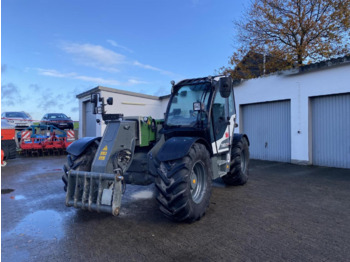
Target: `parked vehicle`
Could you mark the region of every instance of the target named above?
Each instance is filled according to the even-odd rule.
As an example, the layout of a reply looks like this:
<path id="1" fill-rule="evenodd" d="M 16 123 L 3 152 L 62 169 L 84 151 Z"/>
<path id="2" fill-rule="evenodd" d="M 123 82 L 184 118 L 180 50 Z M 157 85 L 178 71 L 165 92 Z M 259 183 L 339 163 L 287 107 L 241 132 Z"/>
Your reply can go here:
<path id="1" fill-rule="evenodd" d="M 236 113 L 233 90 L 233 82 L 230 77 L 216 76 L 183 80 L 176 85 L 173 81 L 172 92 L 164 120 L 156 120 L 151 117 L 125 117 L 121 114 L 106 114 L 105 105 L 113 105 L 113 97 L 108 98 L 106 102 L 99 94 L 92 94 L 90 100 L 94 108 L 94 113 L 101 113 L 103 119 L 107 125 L 103 137 L 85 137 L 74 142 L 67 148 L 68 155 L 64 170 L 63 180 L 66 193 L 66 205 L 91 211 L 106 212 L 118 216 L 121 205 L 121 200 L 126 184 L 146 185 L 154 182 L 160 210 L 164 215 L 177 221 L 185 221 L 192 222 L 200 219 L 205 213 L 209 205 L 212 188 L 212 180 L 221 177 L 227 185 L 244 185 L 248 179 L 249 143 L 247 135 L 233 132 L 236 126 Z"/>
<path id="2" fill-rule="evenodd" d="M 71 118 L 62 113 L 47 113 L 49 114 L 45 114 L 41 121 L 41 124 L 46 125 L 52 125 L 60 129 L 74 129 L 73 120 L 72 122 Z"/>
<path id="3" fill-rule="evenodd" d="M 4 156 L 2 157 L 6 160 L 16 158 L 16 151 L 15 132 L 16 132 L 13 125 L 8 124 L 6 120 L 2 118 L 1 123 L 1 151 L 2 149 Z"/>
<path id="4" fill-rule="evenodd" d="M 7 123 L 13 126 L 17 129 L 22 129 L 26 128 L 32 124 L 32 119 L 28 113 L 21 111 L 23 112 L 6 112 L 2 113 L 1 118 L 7 121 Z"/>

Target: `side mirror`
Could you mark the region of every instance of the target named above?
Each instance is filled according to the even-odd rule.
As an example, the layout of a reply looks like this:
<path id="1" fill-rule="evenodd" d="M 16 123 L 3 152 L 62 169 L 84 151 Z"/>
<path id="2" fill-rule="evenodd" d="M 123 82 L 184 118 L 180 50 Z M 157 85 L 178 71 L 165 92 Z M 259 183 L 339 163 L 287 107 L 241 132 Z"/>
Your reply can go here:
<path id="1" fill-rule="evenodd" d="M 232 78 L 230 77 L 222 77 L 224 78 L 220 78 L 219 83 L 219 90 L 221 97 L 226 98 L 228 98 L 230 96 L 232 88 Z"/>
<path id="2" fill-rule="evenodd" d="M 107 100 L 107 104 L 109 105 L 113 105 L 113 97 L 109 97 Z"/>
<path id="3" fill-rule="evenodd" d="M 98 111 L 98 107 L 99 95 L 97 94 L 91 94 L 90 102 L 93 104 L 93 114 L 97 114 L 99 113 Z"/>
<path id="4" fill-rule="evenodd" d="M 96 106 L 98 102 L 98 95 L 96 94 L 91 94 L 90 102 L 94 104 Z"/>

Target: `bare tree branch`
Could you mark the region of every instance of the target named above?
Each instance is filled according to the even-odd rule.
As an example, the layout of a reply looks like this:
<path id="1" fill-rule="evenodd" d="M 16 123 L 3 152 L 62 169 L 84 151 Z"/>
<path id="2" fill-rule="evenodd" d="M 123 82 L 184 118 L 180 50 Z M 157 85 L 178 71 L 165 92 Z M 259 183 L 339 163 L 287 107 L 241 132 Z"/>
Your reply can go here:
<path id="1" fill-rule="evenodd" d="M 250 57 L 260 57 L 253 54 L 262 53 L 267 54 L 270 58 L 267 66 L 277 70 L 284 66 L 290 66 L 296 62 L 300 65 L 350 53 L 349 45 L 350 33 L 350 0 L 252 0 L 250 8 L 245 12 L 243 20 L 236 20 L 234 23 L 237 33 L 237 42 L 240 46 L 230 59 L 230 64 L 234 67 L 240 67 L 241 77 L 243 68 L 250 68 L 242 65 L 242 60 L 250 51 Z M 232 73 L 235 69 L 227 68 L 222 69 L 227 72 Z M 284 62 L 280 62 L 283 56 Z M 245 73 L 251 76 L 252 74 Z M 274 57 L 279 59 L 272 59 Z"/>

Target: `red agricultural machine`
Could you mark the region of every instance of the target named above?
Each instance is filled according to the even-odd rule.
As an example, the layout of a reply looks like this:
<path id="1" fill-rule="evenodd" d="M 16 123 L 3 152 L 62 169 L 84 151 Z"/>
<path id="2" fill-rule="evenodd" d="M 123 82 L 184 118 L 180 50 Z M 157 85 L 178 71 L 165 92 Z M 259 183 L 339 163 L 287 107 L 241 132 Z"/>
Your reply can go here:
<path id="1" fill-rule="evenodd" d="M 6 161 L 5 160 L 16 158 L 16 149 L 15 132 L 16 132 L 13 126 L 9 125 L 7 122 L 2 120 L 1 123 L 1 166 L 5 166 L 6 165 Z"/>
<path id="2" fill-rule="evenodd" d="M 66 149 L 75 139 L 74 130 L 61 130 L 54 126 L 50 125 L 33 125 L 22 131 L 23 132 L 18 133 L 20 153 L 27 156 L 55 155 L 59 155 L 64 153 Z"/>

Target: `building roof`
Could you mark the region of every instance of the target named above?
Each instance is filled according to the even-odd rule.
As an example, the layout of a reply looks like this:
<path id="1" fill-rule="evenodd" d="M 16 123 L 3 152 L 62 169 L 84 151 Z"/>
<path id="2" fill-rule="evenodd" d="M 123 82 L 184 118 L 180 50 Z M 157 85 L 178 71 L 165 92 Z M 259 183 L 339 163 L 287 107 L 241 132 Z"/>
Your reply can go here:
<path id="1" fill-rule="evenodd" d="M 341 57 L 335 58 L 306 65 L 301 66 L 290 69 L 279 71 L 278 70 L 277 74 L 286 75 L 293 75 L 300 74 L 317 71 L 337 66 L 350 65 L 350 54 Z"/>
<path id="2" fill-rule="evenodd" d="M 280 75 L 293 75 L 306 73 L 326 69 L 331 67 L 338 66 L 346 65 L 350 64 L 350 54 L 343 56 L 322 61 L 317 62 L 310 64 L 300 66 L 291 64 L 285 61 L 280 59 L 276 59 L 270 56 L 266 56 L 266 61 L 272 60 L 275 66 L 283 68 L 284 67 L 289 69 L 282 69 L 278 70 L 273 68 L 267 68 L 265 73 L 262 72 L 263 64 L 263 54 L 261 54 L 249 51 L 245 57 L 242 60 L 236 67 L 236 68 L 229 72 L 233 73 L 235 78 L 241 78 L 240 80 L 245 79 L 248 71 L 254 78 L 262 77 L 266 77 L 277 74 Z M 245 68 L 243 72 L 241 68 Z"/>
<path id="3" fill-rule="evenodd" d="M 118 89 L 101 86 L 98 86 L 94 88 L 84 92 L 77 95 L 76 94 L 76 98 L 82 98 L 84 97 L 100 91 L 105 91 L 109 92 L 114 93 L 131 96 L 145 98 L 155 100 L 161 100 L 170 97 L 170 95 L 160 96 L 161 97 L 156 96 L 148 95 L 134 92 L 126 91 Z"/>
<path id="4" fill-rule="evenodd" d="M 315 70 L 335 66 L 346 64 L 349 64 L 350 62 L 350 54 L 342 57 L 334 58 L 328 60 L 322 61 L 315 63 L 299 67 L 299 72 L 301 73 Z"/>

